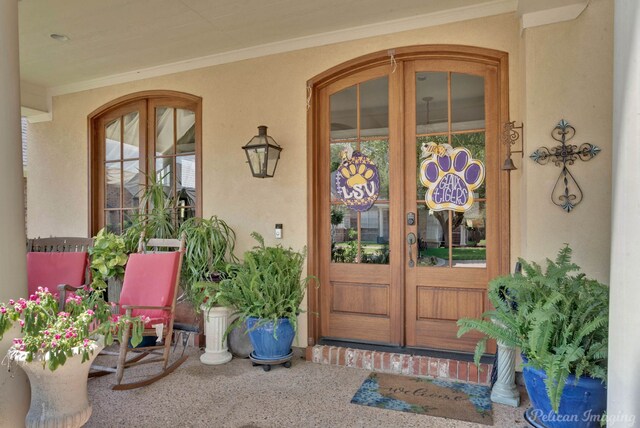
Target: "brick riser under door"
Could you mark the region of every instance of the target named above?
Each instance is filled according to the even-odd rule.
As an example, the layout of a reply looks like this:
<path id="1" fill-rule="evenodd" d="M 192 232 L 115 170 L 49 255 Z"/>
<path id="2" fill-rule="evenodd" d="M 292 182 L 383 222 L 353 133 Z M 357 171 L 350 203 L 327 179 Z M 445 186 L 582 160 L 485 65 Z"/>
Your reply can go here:
<path id="1" fill-rule="evenodd" d="M 489 386 L 492 364 L 481 363 L 479 367 L 471 362 L 424 356 L 366 350 L 323 345 L 317 345 L 312 348 L 310 360 L 315 363 L 360 368 L 377 372 L 391 373 L 412 376 L 427 376 L 435 378 L 454 380 L 480 384 Z"/>

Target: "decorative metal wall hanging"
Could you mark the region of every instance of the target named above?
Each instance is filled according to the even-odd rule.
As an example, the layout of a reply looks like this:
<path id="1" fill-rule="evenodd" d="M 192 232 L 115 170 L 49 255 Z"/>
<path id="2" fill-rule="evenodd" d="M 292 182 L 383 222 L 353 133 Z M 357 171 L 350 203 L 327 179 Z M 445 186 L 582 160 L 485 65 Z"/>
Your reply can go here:
<path id="1" fill-rule="evenodd" d="M 532 160 L 541 165 L 545 165 L 550 161 L 562 168 L 560 174 L 552 191 L 551 199 L 554 204 L 560 207 L 568 213 L 583 200 L 583 193 L 579 185 L 567 167 L 573 165 L 576 160 L 588 161 L 595 157 L 602 149 L 598 146 L 588 143 L 584 143 L 580 146 L 567 144 L 575 135 L 576 131 L 566 120 L 562 119 L 551 132 L 552 138 L 562 144 L 551 148 L 541 147 L 535 150 L 530 156 Z"/>
<path id="2" fill-rule="evenodd" d="M 523 129 L 524 125 L 522 122 L 519 127 L 515 125 L 515 121 L 503 123 L 503 129 L 501 137 L 502 143 L 507 146 L 507 157 L 502 167 L 502 170 L 510 171 L 517 169 L 510 156 L 514 153 L 520 153 L 522 158 L 524 156 L 522 148 L 519 150 L 515 150 L 511 147 L 520 141 L 520 148 L 523 147 L 524 134 Z"/>

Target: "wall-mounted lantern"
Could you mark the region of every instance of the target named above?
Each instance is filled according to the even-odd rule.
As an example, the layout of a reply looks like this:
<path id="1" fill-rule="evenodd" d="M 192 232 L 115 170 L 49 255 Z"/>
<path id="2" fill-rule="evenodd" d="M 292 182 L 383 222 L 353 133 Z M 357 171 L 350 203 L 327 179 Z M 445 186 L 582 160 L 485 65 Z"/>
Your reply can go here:
<path id="1" fill-rule="evenodd" d="M 282 148 L 277 144 L 273 138 L 267 135 L 267 126 L 258 126 L 259 133 L 250 140 L 246 145 L 242 147 L 246 154 L 253 176 L 259 178 L 270 178 L 274 176 L 275 172 Z"/>

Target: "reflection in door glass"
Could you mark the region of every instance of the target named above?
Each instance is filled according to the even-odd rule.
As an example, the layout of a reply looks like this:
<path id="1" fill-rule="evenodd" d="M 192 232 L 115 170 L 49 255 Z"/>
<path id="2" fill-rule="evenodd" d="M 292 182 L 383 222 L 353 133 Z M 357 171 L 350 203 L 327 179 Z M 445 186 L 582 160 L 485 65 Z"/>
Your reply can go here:
<path id="1" fill-rule="evenodd" d="M 156 109 L 156 132 L 155 151 L 156 156 L 166 155 L 170 155 L 174 154 L 174 109 L 172 108 L 161 107 Z"/>
<path id="2" fill-rule="evenodd" d="M 477 132 L 475 133 L 452 134 L 452 145 L 454 148 L 461 147 L 468 149 L 472 156 L 472 158 L 481 161 L 486 167 L 486 158 L 485 154 L 486 150 L 485 145 L 485 132 Z M 485 198 L 485 181 L 480 186 L 474 190 L 474 198 Z"/>
<path id="3" fill-rule="evenodd" d="M 361 152 L 367 156 L 377 166 L 380 183 L 380 190 L 378 200 L 389 200 L 389 147 L 388 140 L 369 140 L 361 142 Z"/>
<path id="4" fill-rule="evenodd" d="M 485 202 L 475 202 L 469 210 L 464 213 L 464 218 L 460 226 L 453 232 L 454 243 L 452 262 L 454 267 L 477 267 L 482 268 L 486 267 L 486 206 Z"/>
<path id="5" fill-rule="evenodd" d="M 343 263 L 358 263 L 359 247 L 357 225 L 357 212 L 350 210 L 342 204 L 331 206 L 330 218 L 331 224 L 331 258 L 332 262 Z"/>
<path id="6" fill-rule="evenodd" d="M 361 137 L 385 137 L 389 135 L 388 125 L 389 115 L 388 79 L 386 76 L 381 78 L 365 82 L 360 84 L 360 131 Z"/>
<path id="7" fill-rule="evenodd" d="M 129 159 L 139 158 L 139 147 L 140 143 L 139 132 L 140 127 L 139 118 L 139 112 L 135 111 L 124 116 L 124 130 L 123 134 L 124 138 L 124 152 L 122 158 Z"/>
<path id="8" fill-rule="evenodd" d="M 121 162 L 109 162 L 105 164 L 105 201 L 104 208 L 121 208 L 121 190 L 122 170 L 122 166 Z"/>
<path id="9" fill-rule="evenodd" d="M 361 252 L 360 259 L 361 263 L 380 264 L 389 264 L 389 204 L 375 204 L 371 209 L 361 214 L 360 228 L 361 240 Z"/>
<path id="10" fill-rule="evenodd" d="M 448 230 L 446 223 L 442 223 L 441 220 L 448 221 L 448 216 L 447 211 L 436 213 L 427 208 L 424 202 L 418 204 L 418 220 L 417 224 L 418 246 L 418 265 L 423 266 L 444 267 L 449 265 L 449 257 L 448 248 L 445 244 L 445 236 Z"/>
<path id="11" fill-rule="evenodd" d="M 352 86 L 339 92 L 335 93 L 330 96 L 331 133 L 331 141 L 337 141 L 355 138 L 357 137 L 357 90 L 356 86 Z"/>
<path id="12" fill-rule="evenodd" d="M 485 126 L 484 83 L 484 77 L 466 74 L 451 73 L 451 85 L 452 131 L 456 131 L 476 129 L 483 129 Z"/>
<path id="13" fill-rule="evenodd" d="M 444 132 L 448 132 L 448 82 L 447 84 L 448 73 L 444 72 L 420 72 L 416 74 L 416 116 L 417 134 Z"/>
<path id="14" fill-rule="evenodd" d="M 105 210 L 105 226 L 108 231 L 119 235 L 122 231 L 121 222 L 121 210 Z"/>
<path id="15" fill-rule="evenodd" d="M 108 161 L 113 160 L 117 160 L 121 159 L 121 122 L 119 118 L 108 124 L 105 128 L 105 160 Z"/>

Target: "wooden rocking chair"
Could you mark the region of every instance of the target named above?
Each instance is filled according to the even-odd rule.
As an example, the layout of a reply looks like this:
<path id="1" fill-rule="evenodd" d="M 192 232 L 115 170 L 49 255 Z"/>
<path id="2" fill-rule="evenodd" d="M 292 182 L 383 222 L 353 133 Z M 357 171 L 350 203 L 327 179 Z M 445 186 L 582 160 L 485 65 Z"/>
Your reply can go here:
<path id="1" fill-rule="evenodd" d="M 65 301 L 65 291 L 73 291 L 88 286 L 90 279 L 89 259 L 88 250 L 93 244 L 93 238 L 77 238 L 53 237 L 47 238 L 28 239 L 27 244 L 27 270 L 28 294 L 31 295 L 35 293 L 38 287 L 47 287 L 53 294 L 60 293 L 59 307 L 63 309 Z"/>
<path id="2" fill-rule="evenodd" d="M 125 329 L 121 343 L 119 352 L 102 351 L 108 355 L 118 355 L 117 367 L 93 366 L 90 378 L 116 372 L 116 383 L 113 387 L 114 390 L 133 389 L 151 384 L 171 373 L 188 358 L 184 355 L 172 364 L 168 365 L 170 355 L 177 294 L 183 255 L 185 248 L 185 235 L 180 240 L 172 239 L 151 239 L 145 244 L 143 235 L 140 240 L 138 252 L 130 256 L 126 267 L 122 290 L 120 296 L 120 314 L 133 317 L 142 315 L 151 319 L 145 325 L 143 337 L 158 337 L 156 327 L 161 324 L 161 333 L 155 345 L 130 348 L 131 329 Z M 135 382 L 123 383 L 124 371 L 134 366 L 148 363 L 162 363 L 162 368 L 159 374 Z M 177 249 L 173 251 L 158 251 L 170 248 Z M 128 354 L 135 355 L 127 360 Z"/>

